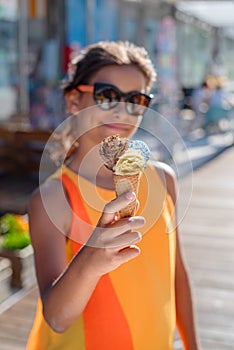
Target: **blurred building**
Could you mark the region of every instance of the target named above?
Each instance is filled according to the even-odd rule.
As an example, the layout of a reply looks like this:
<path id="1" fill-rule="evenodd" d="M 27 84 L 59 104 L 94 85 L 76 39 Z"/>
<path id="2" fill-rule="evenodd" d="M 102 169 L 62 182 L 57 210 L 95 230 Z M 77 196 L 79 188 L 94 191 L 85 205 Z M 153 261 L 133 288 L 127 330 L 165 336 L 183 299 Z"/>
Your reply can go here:
<path id="1" fill-rule="evenodd" d="M 56 86 L 61 78 L 61 67 L 63 60 L 63 55 L 61 49 L 64 42 L 65 28 L 63 24 L 64 20 L 63 2 L 50 0 L 0 0 L 0 58 L 1 62 L 0 75 L 0 100 L 2 107 L 0 113 L 0 121 L 5 122 L 12 118 L 15 120 L 20 119 L 29 121 L 33 125 L 45 128 L 52 126 L 57 122 L 61 111 L 59 91 Z"/>
<path id="2" fill-rule="evenodd" d="M 18 49 L 17 26 L 18 21 L 17 18 L 17 1 L 12 1 L 10 5 L 8 1 L 0 1 L 0 98 L 1 112 L 0 112 L 2 116 L 8 116 L 16 112 L 17 108 L 17 93 L 16 89 L 18 77 Z"/>
<path id="3" fill-rule="evenodd" d="M 63 118 L 63 100 L 59 86 L 60 80 L 65 77 L 68 60 L 87 44 L 101 40 L 128 40 L 146 47 L 149 52 L 158 72 L 158 83 L 154 89 L 158 97 L 156 101 L 157 107 L 163 113 L 173 120 L 178 100 L 178 91 L 181 86 L 186 87 L 195 86 L 200 84 L 212 60 L 214 48 L 214 36 L 212 26 L 181 12 L 172 5 L 163 1 L 155 0 L 19 0 L 0 0 L 0 102 L 2 107 L 0 111 L 0 121 L 7 121 L 20 115 L 30 122 L 32 126 L 40 128 L 48 128 L 55 127 Z M 220 48 L 223 53 L 223 57 L 228 57 L 233 49 L 233 38 L 224 39 Z M 229 59 L 228 66 L 233 72 L 233 66 Z M 221 36 L 227 38 L 226 34 L 221 33 Z"/>

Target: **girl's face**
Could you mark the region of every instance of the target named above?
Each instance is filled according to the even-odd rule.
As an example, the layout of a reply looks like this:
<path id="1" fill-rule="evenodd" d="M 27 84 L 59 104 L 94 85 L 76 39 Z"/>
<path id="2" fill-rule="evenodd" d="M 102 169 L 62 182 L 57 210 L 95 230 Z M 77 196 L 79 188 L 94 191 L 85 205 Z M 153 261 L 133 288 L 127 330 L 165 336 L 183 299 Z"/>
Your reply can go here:
<path id="1" fill-rule="evenodd" d="M 118 134 L 122 137 L 128 138 L 135 133 L 141 121 L 142 116 L 131 115 L 126 110 L 124 102 L 117 103 L 117 106 L 109 110 L 102 110 L 95 102 L 93 98 L 93 94 L 88 92 L 79 93 L 78 91 L 74 90 L 67 97 L 67 104 L 71 114 L 77 114 L 77 126 L 80 139 L 85 135 L 85 139 L 89 138 L 89 140 L 96 144 L 101 142 L 102 139 L 110 135 Z M 115 86 L 124 93 L 128 93 L 132 91 L 139 91 L 144 93 L 146 90 L 146 80 L 144 75 L 138 68 L 133 65 L 126 65 L 120 66 L 116 65 L 112 65 L 101 68 L 91 79 L 88 85 L 92 85 L 97 82 L 102 82 L 111 84 Z"/>

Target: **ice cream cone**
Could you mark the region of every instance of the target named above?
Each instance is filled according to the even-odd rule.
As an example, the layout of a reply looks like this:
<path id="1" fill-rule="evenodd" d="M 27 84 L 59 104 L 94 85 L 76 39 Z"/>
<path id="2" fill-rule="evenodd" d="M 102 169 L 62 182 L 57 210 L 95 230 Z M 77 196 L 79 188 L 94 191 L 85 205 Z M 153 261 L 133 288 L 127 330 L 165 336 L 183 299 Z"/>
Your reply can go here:
<path id="1" fill-rule="evenodd" d="M 123 175 L 113 174 L 114 181 L 116 194 L 118 196 L 126 192 L 135 192 L 136 196 L 137 196 L 138 191 L 139 181 L 141 173 L 136 173 L 138 174 L 128 175 Z M 136 205 L 136 200 L 132 202 L 126 207 L 124 208 L 120 211 L 120 216 L 122 217 L 126 217 L 134 215 L 134 213 Z"/>

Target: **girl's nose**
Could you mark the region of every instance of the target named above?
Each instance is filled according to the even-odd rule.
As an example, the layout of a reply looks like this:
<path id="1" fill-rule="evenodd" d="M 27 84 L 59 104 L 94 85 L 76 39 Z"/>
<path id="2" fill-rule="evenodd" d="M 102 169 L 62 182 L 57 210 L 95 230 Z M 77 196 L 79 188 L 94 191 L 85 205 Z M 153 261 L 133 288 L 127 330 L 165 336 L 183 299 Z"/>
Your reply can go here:
<path id="1" fill-rule="evenodd" d="M 114 116 L 117 118 L 122 120 L 130 118 L 129 117 L 129 115 L 126 110 L 126 103 L 124 102 L 119 102 L 116 106 L 113 111 Z"/>

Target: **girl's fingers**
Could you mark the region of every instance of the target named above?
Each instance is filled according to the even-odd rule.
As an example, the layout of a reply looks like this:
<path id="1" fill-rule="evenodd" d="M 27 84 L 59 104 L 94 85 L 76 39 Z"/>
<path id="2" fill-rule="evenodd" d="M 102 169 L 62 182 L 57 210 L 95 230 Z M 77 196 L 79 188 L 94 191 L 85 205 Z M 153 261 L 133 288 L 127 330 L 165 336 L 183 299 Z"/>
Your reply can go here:
<path id="1" fill-rule="evenodd" d="M 140 248 L 138 246 L 132 245 L 123 249 L 118 252 L 118 257 L 120 261 L 121 264 L 126 262 L 137 257 L 140 253 Z"/>
<path id="2" fill-rule="evenodd" d="M 120 235 L 113 240 L 110 239 L 108 243 L 107 242 L 108 248 L 115 249 L 115 248 L 119 249 L 123 249 L 130 246 L 131 245 L 137 243 L 141 241 L 142 237 L 141 233 L 137 231 L 133 232 L 132 231 L 128 231 L 121 235 Z"/>
<path id="3" fill-rule="evenodd" d="M 128 217 L 115 220 L 116 213 L 126 206 L 132 201 L 136 200 L 136 195 L 132 192 L 126 192 L 107 204 L 104 209 L 103 213 L 95 230 L 89 239 L 87 245 L 100 248 L 121 249 L 125 248 L 140 241 L 142 235 L 134 230 L 141 228 L 145 225 L 145 220 L 143 217 L 139 216 Z"/>
<path id="4" fill-rule="evenodd" d="M 102 215 L 99 221 L 99 226 L 103 227 L 104 226 L 112 222 L 115 218 L 117 212 L 124 208 L 129 204 L 136 199 L 136 196 L 134 192 L 127 192 L 119 196 L 112 201 L 106 204 Z"/>
<path id="5" fill-rule="evenodd" d="M 135 216 L 131 217 L 128 217 L 121 219 L 118 220 L 105 227 L 111 230 L 113 236 L 117 236 L 117 235 L 121 234 L 130 229 L 134 229 L 143 227 L 145 224 L 145 218 L 141 216 Z"/>

